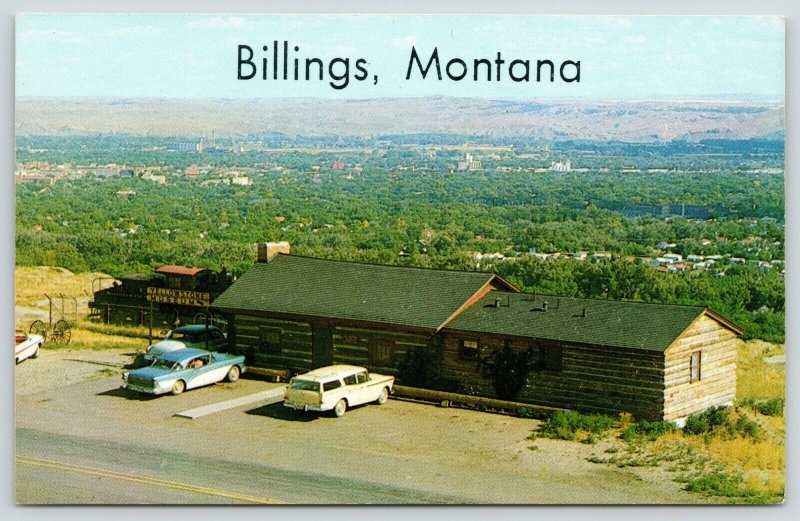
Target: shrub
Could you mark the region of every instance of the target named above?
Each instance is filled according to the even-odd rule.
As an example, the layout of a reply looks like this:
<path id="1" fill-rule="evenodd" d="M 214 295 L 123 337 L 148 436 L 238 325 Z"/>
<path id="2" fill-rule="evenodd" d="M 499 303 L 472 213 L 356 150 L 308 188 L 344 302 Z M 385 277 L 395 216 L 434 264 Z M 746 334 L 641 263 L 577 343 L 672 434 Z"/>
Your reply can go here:
<path id="1" fill-rule="evenodd" d="M 710 431 L 710 427 L 708 417 L 703 413 L 698 413 L 689 416 L 686 421 L 685 425 L 683 429 L 685 433 L 697 435 L 706 433 Z"/>
<path id="2" fill-rule="evenodd" d="M 697 435 L 711 432 L 716 427 L 727 425 L 730 415 L 730 407 L 714 407 L 709 408 L 702 412 L 691 415 L 687 419 L 684 428 L 684 432 Z"/>
<path id="3" fill-rule="evenodd" d="M 711 407 L 704 412 L 708 417 L 708 421 L 711 428 L 725 425 L 727 423 L 730 416 L 730 407 Z"/>
<path id="4" fill-rule="evenodd" d="M 715 436 L 719 434 L 730 436 L 741 436 L 759 440 L 762 435 L 762 430 L 758 423 L 743 415 L 737 417 L 734 421 L 731 417 L 731 409 L 727 407 L 711 407 L 705 411 L 689 416 L 684 427 L 684 432 L 688 434 L 703 435 L 707 444 Z"/>
<path id="5" fill-rule="evenodd" d="M 621 438 L 629 442 L 644 438 L 650 440 L 654 440 L 663 434 L 677 430 L 675 425 L 670 422 L 663 422 L 643 420 L 631 425 L 626 428 L 621 435 Z"/>
<path id="6" fill-rule="evenodd" d="M 725 496 L 729 497 L 740 495 L 738 484 L 735 480 L 719 470 L 687 480 L 686 490 L 693 492 L 698 492 L 710 495 Z"/>
<path id="7" fill-rule="evenodd" d="M 744 437 L 749 437 L 755 440 L 759 440 L 761 437 L 761 429 L 756 421 L 751 420 L 744 416 L 740 416 L 737 420 L 734 425 L 732 430 L 734 434 L 738 434 Z"/>
<path id="8" fill-rule="evenodd" d="M 521 418 L 542 418 L 544 415 L 544 413 L 531 408 L 524 407 L 520 407 L 517 411 L 517 416 Z"/>
<path id="9" fill-rule="evenodd" d="M 764 415 L 769 416 L 782 416 L 783 412 L 783 400 L 776 398 L 771 399 L 757 402 L 752 406 L 756 411 Z"/>
<path id="10" fill-rule="evenodd" d="M 606 431 L 613 427 L 615 422 L 612 417 L 601 415 L 587 415 L 571 411 L 556 413 L 545 420 L 540 428 L 540 434 L 550 438 L 570 440 L 574 440 L 576 432 L 580 430 L 586 431 L 592 435 L 597 435 L 601 435 Z M 594 436 L 589 437 L 595 440 Z"/>

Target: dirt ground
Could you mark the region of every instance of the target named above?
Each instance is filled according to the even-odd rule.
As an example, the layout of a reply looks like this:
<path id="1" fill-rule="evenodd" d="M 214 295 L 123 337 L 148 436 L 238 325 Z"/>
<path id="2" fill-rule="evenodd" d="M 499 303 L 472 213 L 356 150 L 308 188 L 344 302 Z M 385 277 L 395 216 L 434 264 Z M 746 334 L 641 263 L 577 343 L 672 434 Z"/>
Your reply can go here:
<path id="1" fill-rule="evenodd" d="M 176 412 L 257 392 L 278 385 L 252 379 L 194 390 L 177 397 L 133 400 L 117 391 L 123 366 L 132 362 L 135 353 L 128 349 L 90 350 L 44 349 L 40 357 L 22 362 L 16 367 L 17 428 L 46 430 L 100 440 L 112 440 L 134 446 L 157 445 L 162 439 L 181 439 L 188 445 L 203 446 L 224 439 L 225 458 L 246 462 L 257 459 L 278 467 L 408 488 L 455 499 L 460 502 L 527 504 L 558 503 L 602 503 L 641 504 L 706 502 L 710 499 L 682 491 L 672 474 L 661 468 L 618 468 L 587 462 L 589 456 L 600 454 L 616 441 L 608 440 L 592 445 L 546 439 L 528 439 L 539 423 L 533 420 L 392 399 L 383 407 L 371 405 L 353 409 L 342 418 L 296 413 L 279 405 L 255 404 L 191 420 L 173 417 Z M 154 435 L 141 437 L 143 429 Z"/>

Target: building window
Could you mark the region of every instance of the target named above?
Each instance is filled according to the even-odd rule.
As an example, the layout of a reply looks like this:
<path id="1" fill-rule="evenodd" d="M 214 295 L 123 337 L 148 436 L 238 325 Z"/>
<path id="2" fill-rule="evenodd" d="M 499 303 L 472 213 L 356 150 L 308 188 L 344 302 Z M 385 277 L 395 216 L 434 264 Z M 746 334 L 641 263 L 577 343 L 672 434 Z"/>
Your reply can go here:
<path id="1" fill-rule="evenodd" d="M 546 370 L 557 371 L 562 370 L 562 346 L 542 346 L 540 349 L 540 353 L 541 367 Z"/>
<path id="2" fill-rule="evenodd" d="M 262 353 L 271 354 L 280 354 L 282 349 L 282 340 L 283 330 L 279 328 L 263 326 L 259 328 L 259 349 Z"/>
<path id="3" fill-rule="evenodd" d="M 384 339 L 373 339 L 369 345 L 368 352 L 369 362 L 370 366 L 385 367 L 392 366 L 393 362 L 395 347 L 395 341 Z"/>
<path id="4" fill-rule="evenodd" d="M 470 340 L 462 339 L 460 343 L 459 352 L 459 359 L 464 360 L 474 360 L 478 359 L 479 345 L 478 341 L 474 340 Z"/>
<path id="5" fill-rule="evenodd" d="M 701 352 L 699 351 L 691 354 L 690 359 L 690 383 L 691 383 L 701 380 Z"/>

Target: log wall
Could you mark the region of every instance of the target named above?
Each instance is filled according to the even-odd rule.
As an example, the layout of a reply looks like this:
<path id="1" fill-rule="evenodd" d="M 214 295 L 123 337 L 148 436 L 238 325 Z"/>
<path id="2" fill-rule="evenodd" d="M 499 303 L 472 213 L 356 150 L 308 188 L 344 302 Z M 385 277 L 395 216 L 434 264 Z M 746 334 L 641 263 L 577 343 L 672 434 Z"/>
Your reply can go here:
<path id="1" fill-rule="evenodd" d="M 735 333 L 723 327 L 720 323 L 703 314 L 665 351 L 664 398 L 664 420 L 677 420 L 710 407 L 731 403 L 735 400 L 736 390 L 736 352 L 737 341 Z M 690 383 L 690 358 L 694 352 L 700 352 L 700 380 Z"/>
<path id="2" fill-rule="evenodd" d="M 288 369 L 294 372 L 304 371 L 312 368 L 312 332 L 310 324 L 306 323 L 249 316 L 240 314 L 235 316 L 235 341 L 236 351 L 249 357 L 248 364 L 260 367 L 279 369 Z M 273 332 L 280 332 L 280 350 L 266 348 L 262 343 L 264 327 Z"/>
<path id="3" fill-rule="evenodd" d="M 368 329 L 338 326 L 334 330 L 333 336 L 334 346 L 334 363 L 352 364 L 366 367 L 371 371 L 383 374 L 397 375 L 399 366 L 409 350 L 415 347 L 426 347 L 426 335 L 393 331 Z M 370 357 L 370 349 L 383 351 L 379 358 L 375 352 Z"/>
<path id="4" fill-rule="evenodd" d="M 289 369 L 296 372 L 313 368 L 313 327 L 308 323 L 242 315 L 235 316 L 235 344 L 236 352 L 251 356 L 249 364 L 258 367 L 274 369 Z M 340 326 L 334 326 L 332 363 L 357 365 L 366 367 L 371 371 L 384 374 L 397 375 L 399 366 L 409 350 L 415 347 L 425 348 L 428 335 L 408 332 L 371 329 Z M 275 332 L 279 330 L 281 339 L 279 352 L 263 346 L 264 330 Z"/>
<path id="5" fill-rule="evenodd" d="M 663 379 L 663 353 L 643 350 L 628 350 L 595 346 L 560 345 L 552 343 L 546 344 L 531 340 L 484 336 L 467 336 L 448 334 L 444 339 L 443 376 L 456 380 L 460 386 L 457 392 L 495 397 L 491 376 L 477 360 L 459 360 L 459 348 L 462 339 L 478 339 L 481 345 L 487 347 L 481 355 L 490 358 L 492 350 L 501 349 L 506 341 L 513 351 L 523 351 L 532 347 L 536 363 L 541 348 L 561 349 L 561 368 L 556 370 L 539 367 L 529 371 L 526 384 L 514 400 L 543 406 L 614 415 L 623 412 L 630 412 L 638 419 L 661 420 L 664 396 Z"/>

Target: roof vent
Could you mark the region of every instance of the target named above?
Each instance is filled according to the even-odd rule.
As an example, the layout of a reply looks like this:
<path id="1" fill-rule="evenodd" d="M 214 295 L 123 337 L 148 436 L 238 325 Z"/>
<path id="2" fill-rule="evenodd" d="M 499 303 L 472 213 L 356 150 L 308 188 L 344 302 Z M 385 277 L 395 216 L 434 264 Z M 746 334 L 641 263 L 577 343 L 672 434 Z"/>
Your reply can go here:
<path id="1" fill-rule="evenodd" d="M 542 311 L 545 312 L 546 312 L 548 308 L 548 304 L 547 301 L 544 301 L 542 304 Z"/>
<path id="2" fill-rule="evenodd" d="M 582 307 L 582 311 L 580 316 L 582 317 L 586 317 L 587 315 L 585 306 L 583 309 Z"/>

